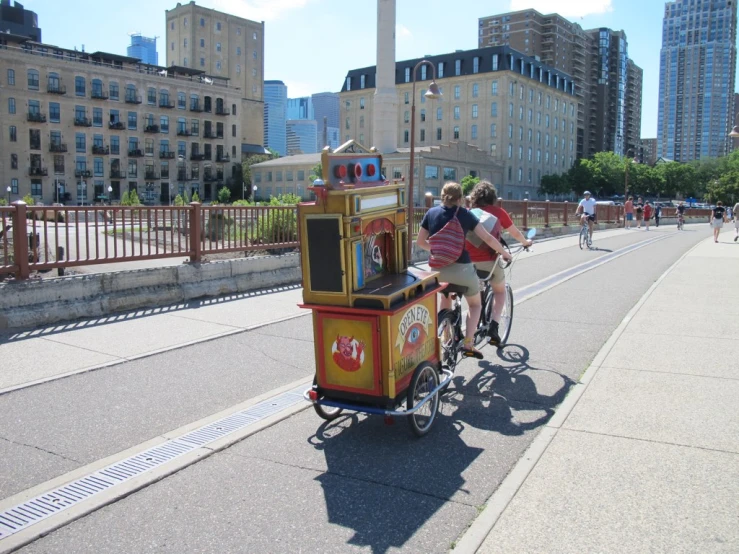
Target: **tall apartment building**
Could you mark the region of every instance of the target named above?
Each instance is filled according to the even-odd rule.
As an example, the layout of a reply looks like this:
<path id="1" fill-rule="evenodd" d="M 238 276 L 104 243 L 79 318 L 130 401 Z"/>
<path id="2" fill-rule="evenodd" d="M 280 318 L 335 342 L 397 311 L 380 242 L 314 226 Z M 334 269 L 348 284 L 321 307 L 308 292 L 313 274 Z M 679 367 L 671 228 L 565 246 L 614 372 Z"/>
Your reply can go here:
<path id="1" fill-rule="evenodd" d="M 340 145 L 339 138 L 340 134 L 339 123 L 340 112 L 339 105 L 339 93 L 323 92 L 313 94 L 311 97 L 313 107 L 314 117 L 318 126 L 318 152 L 327 145 L 334 149 Z"/>
<path id="2" fill-rule="evenodd" d="M 625 152 L 627 155 L 636 153 L 640 145 L 641 139 L 642 103 L 643 79 L 643 70 L 637 66 L 629 58 L 627 68 L 626 93 L 625 128 Z"/>
<path id="3" fill-rule="evenodd" d="M 29 41 L 26 37 L 5 34 L 0 52 L 0 153 L 0 181 L 11 186 L 11 201 L 30 194 L 38 201 L 48 204 L 55 202 L 86 204 L 110 195 L 118 201 L 124 192 L 134 190 L 147 203 L 167 203 L 179 192 L 198 192 L 201 199 L 210 201 L 231 176 L 233 160 L 240 161 L 241 118 L 236 116 L 242 93 L 223 79 L 214 78 L 212 84 L 201 83 L 199 71 L 177 66 L 166 68 L 144 64 L 137 59 L 101 52 L 87 53 Z"/>
<path id="4" fill-rule="evenodd" d="M 555 13 L 545 15 L 532 9 L 479 18 L 479 47 L 507 45 L 525 54 L 539 59 L 546 64 L 572 76 L 578 101 L 578 121 L 577 156 L 587 157 L 602 149 L 610 150 L 620 154 L 626 154 L 626 144 L 630 139 L 625 136 L 625 124 L 630 121 L 634 124 L 642 111 L 639 104 L 638 113 L 628 111 L 624 88 L 619 94 L 619 87 L 625 86 L 628 78 L 627 68 L 623 66 L 623 55 L 628 61 L 628 54 L 625 34 L 606 29 L 584 30 L 578 25 Z M 641 98 L 641 91 L 633 93 L 631 105 Z"/>
<path id="5" fill-rule="evenodd" d="M 656 162 L 658 157 L 657 154 L 657 138 L 642 138 L 638 149 L 635 153 L 637 154 L 637 162 L 653 166 Z"/>
<path id="6" fill-rule="evenodd" d="M 0 0 L 0 32 L 4 32 L 25 37 L 36 42 L 42 42 L 42 36 L 41 30 L 38 26 L 38 18 L 36 13 L 32 11 L 24 9 L 24 6 L 18 2 L 11 3 L 11 0 Z"/>
<path id="7" fill-rule="evenodd" d="M 574 162 L 576 154 L 577 97 L 571 76 L 506 46 L 499 46 L 426 57 L 435 66 L 438 84 L 442 90 L 443 98 L 439 100 L 427 100 L 423 93 L 433 74 L 426 64 L 419 68 L 416 90 L 416 148 L 425 148 L 456 143 L 467 143 L 489 153 L 493 161 L 503 167 L 501 181 L 496 183 L 503 198 L 535 198 L 542 175 L 565 173 Z M 375 66 L 348 71 L 341 93 L 341 130 L 345 140 L 353 138 L 368 146 L 365 141 L 372 138 L 373 95 L 375 84 Z M 409 147 L 412 82 L 411 71 L 420 59 L 396 61 L 396 82 L 399 104 L 397 127 L 400 149 Z M 435 171 L 418 174 L 419 190 L 437 190 L 450 175 L 439 174 L 437 165 Z"/>
<path id="8" fill-rule="evenodd" d="M 734 123 L 734 95 L 736 63 L 737 2 L 730 0 L 677 0 L 666 2 L 662 31 L 662 47 L 660 53 L 660 71 L 657 138 L 658 142 L 658 156 L 682 162 L 691 160 L 725 155 L 730 149 L 729 133 Z"/>
<path id="9" fill-rule="evenodd" d="M 287 98 L 287 120 L 310 120 L 314 119 L 314 111 L 311 97 L 301 97 L 297 98 Z"/>
<path id="10" fill-rule="evenodd" d="M 287 154 L 289 156 L 299 154 L 317 153 L 317 125 L 315 120 L 301 119 L 299 120 L 287 120 L 286 125 L 286 132 Z"/>
<path id="11" fill-rule="evenodd" d="M 264 142 L 265 146 L 274 150 L 282 156 L 287 155 L 287 137 L 286 133 L 287 115 L 287 87 L 282 81 L 276 80 L 269 80 L 264 82 L 264 109 L 263 113 L 264 129 Z"/>
<path id="12" fill-rule="evenodd" d="M 131 34 L 131 43 L 127 48 L 127 54 L 129 57 L 136 58 L 147 64 L 154 65 L 158 65 L 158 56 L 156 43 L 157 39 L 156 37 L 145 37 L 138 33 Z"/>
<path id="13" fill-rule="evenodd" d="M 179 3 L 175 8 L 166 11 L 166 40 L 167 64 L 189 68 L 204 72 L 206 79 L 227 78 L 231 86 L 240 90 L 242 96 L 240 110 L 243 152 L 258 151 L 264 140 L 263 114 L 264 106 L 264 24 L 196 5 L 193 0 L 183 5 Z"/>

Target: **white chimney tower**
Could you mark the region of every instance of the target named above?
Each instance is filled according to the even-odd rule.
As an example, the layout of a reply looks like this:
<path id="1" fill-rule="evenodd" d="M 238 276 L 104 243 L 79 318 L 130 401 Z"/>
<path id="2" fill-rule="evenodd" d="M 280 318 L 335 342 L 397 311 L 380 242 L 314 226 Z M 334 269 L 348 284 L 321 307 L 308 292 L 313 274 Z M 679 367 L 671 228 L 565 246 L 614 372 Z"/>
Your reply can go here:
<path id="1" fill-rule="evenodd" d="M 398 101 L 395 83 L 395 46 L 396 0 L 377 0 L 377 37 L 376 86 L 373 102 L 373 129 L 372 144 L 382 153 L 390 153 L 397 150 L 398 141 L 397 132 L 398 110 Z"/>

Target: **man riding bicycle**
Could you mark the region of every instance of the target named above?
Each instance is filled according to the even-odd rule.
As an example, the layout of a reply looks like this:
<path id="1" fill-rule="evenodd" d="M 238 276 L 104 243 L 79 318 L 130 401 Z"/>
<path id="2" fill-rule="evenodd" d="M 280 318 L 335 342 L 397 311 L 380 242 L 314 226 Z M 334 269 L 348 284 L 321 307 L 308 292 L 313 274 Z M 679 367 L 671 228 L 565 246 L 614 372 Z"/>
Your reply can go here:
<path id="1" fill-rule="evenodd" d="M 684 214 L 686 207 L 681 201 L 677 207 L 677 214 L 678 222 L 677 220 L 678 227 L 682 227 L 684 224 Z"/>
<path id="2" fill-rule="evenodd" d="M 589 231 L 589 238 L 592 242 L 593 225 L 596 220 L 596 203 L 595 199 L 591 197 L 591 193 L 588 191 L 584 191 L 584 198 L 579 203 L 576 214 L 581 216 L 580 221 L 583 226 L 587 220 Z"/>
<path id="3" fill-rule="evenodd" d="M 497 262 L 497 253 L 492 250 L 485 244 L 475 245 L 468 238 L 466 247 L 475 266 L 481 271 L 492 272 L 490 281 L 493 292 L 493 314 L 489 332 L 490 344 L 499 345 L 501 341 L 498 330 L 501 314 L 504 307 L 506 290 L 505 271 Z M 491 215 L 496 221 L 492 223 L 491 235 L 500 241 L 502 230 L 506 231 L 524 247 L 528 247 L 532 244 L 514 224 L 510 216 L 503 208 L 496 206 L 498 198 L 496 189 L 490 182 L 482 180 L 475 186 L 470 196 L 472 209 L 478 208 Z"/>
<path id="4" fill-rule="evenodd" d="M 465 235 L 471 231 L 506 260 L 510 260 L 511 256 L 495 238 L 480 224 L 479 219 L 462 206 L 464 200 L 461 184 L 449 182 L 442 187 L 442 205 L 433 207 L 424 216 L 417 238 L 417 243 L 420 248 L 430 252 L 430 265 L 433 270 L 439 271 L 439 281 L 467 288 L 465 295 L 469 309 L 466 322 L 466 331 L 462 352 L 464 356 L 482 359 L 483 355 L 474 346 L 474 334 L 478 324 L 482 307 L 479 291 L 479 282 L 475 267 L 471 262 L 469 254 L 465 249 Z M 446 255 L 447 249 L 455 251 L 454 259 L 448 264 L 446 260 L 434 263 L 435 259 L 442 260 L 442 253 Z M 440 302 L 440 310 L 451 308 L 452 302 L 448 295 L 443 295 Z M 435 243 L 434 238 L 443 236 L 443 240 Z"/>

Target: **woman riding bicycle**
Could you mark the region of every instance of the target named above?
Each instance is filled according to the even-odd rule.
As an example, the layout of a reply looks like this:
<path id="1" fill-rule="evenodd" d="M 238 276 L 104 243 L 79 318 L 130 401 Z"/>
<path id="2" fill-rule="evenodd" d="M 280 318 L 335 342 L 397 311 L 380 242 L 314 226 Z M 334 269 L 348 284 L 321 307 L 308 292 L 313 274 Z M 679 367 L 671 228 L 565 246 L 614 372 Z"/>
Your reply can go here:
<path id="1" fill-rule="evenodd" d="M 466 246 L 472 261 L 478 269 L 492 274 L 490 280 L 494 295 L 492 320 L 489 332 L 490 344 L 499 345 L 501 340 L 498 331 L 498 327 L 505 300 L 506 289 L 505 284 L 505 271 L 497 262 L 497 253 L 491 250 L 484 244 L 477 246 L 468 241 Z M 497 191 L 491 183 L 483 180 L 476 185 L 471 194 L 471 204 L 473 208 L 478 208 L 490 214 L 497 219 L 493 226 L 492 234 L 497 240 L 500 236 L 503 229 L 508 231 L 511 236 L 520 242 L 523 247 L 531 247 L 532 241 L 528 240 L 514 224 L 509 214 L 502 208 L 495 205 L 498 200 Z"/>
<path id="2" fill-rule="evenodd" d="M 476 217 L 461 205 L 464 201 L 462 187 L 458 183 L 450 182 L 444 185 L 441 196 L 442 205 L 431 208 L 423 218 L 416 242 L 420 248 L 431 253 L 431 262 L 434 261 L 435 252 L 440 253 L 442 247 L 438 241 L 444 235 L 445 247 L 449 246 L 456 252 L 461 252 L 456 259 L 445 265 L 430 263 L 433 269 L 439 271 L 439 281 L 468 288 L 464 294 L 469 307 L 466 323 L 465 341 L 461 351 L 464 356 L 482 359 L 483 355 L 474 346 L 474 334 L 477 327 L 481 311 L 481 300 L 479 292 L 479 282 L 475 267 L 471 262 L 469 254 L 465 249 L 465 236 L 467 232 L 472 232 L 507 260 L 512 259 L 500 242 L 487 232 Z M 440 300 L 440 309 L 451 309 L 451 299 L 445 295 Z"/>

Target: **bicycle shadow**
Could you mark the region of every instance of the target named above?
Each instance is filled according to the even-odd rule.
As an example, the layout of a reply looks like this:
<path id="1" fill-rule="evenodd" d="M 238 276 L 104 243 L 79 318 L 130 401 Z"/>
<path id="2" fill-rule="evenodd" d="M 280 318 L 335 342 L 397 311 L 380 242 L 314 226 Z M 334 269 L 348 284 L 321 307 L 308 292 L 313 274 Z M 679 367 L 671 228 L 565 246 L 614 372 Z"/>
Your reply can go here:
<path id="1" fill-rule="evenodd" d="M 612 253 L 613 251 L 612 249 L 608 249 L 596 247 L 590 247 L 589 250 L 594 251 L 608 253 Z"/>
<path id="2" fill-rule="evenodd" d="M 468 381 L 462 376 L 454 376 L 453 385 L 442 399 L 442 414 L 452 417 L 454 421 L 472 425 L 481 429 L 498 432 L 504 435 L 521 435 L 546 423 L 554 413 L 555 409 L 564 399 L 576 382 L 566 375 L 556 370 L 532 366 L 529 362 L 530 352 L 524 346 L 511 344 L 497 350 L 496 354 L 500 363 L 483 360 L 478 363 L 479 371 Z M 521 418 L 521 412 L 544 412 L 533 419 Z M 479 417 L 480 404 L 489 416 L 483 419 Z M 544 374 L 561 382 L 553 385 L 551 379 L 545 379 Z M 539 392 L 545 387 L 551 389 L 550 393 Z M 542 376 L 535 380 L 537 374 Z"/>

